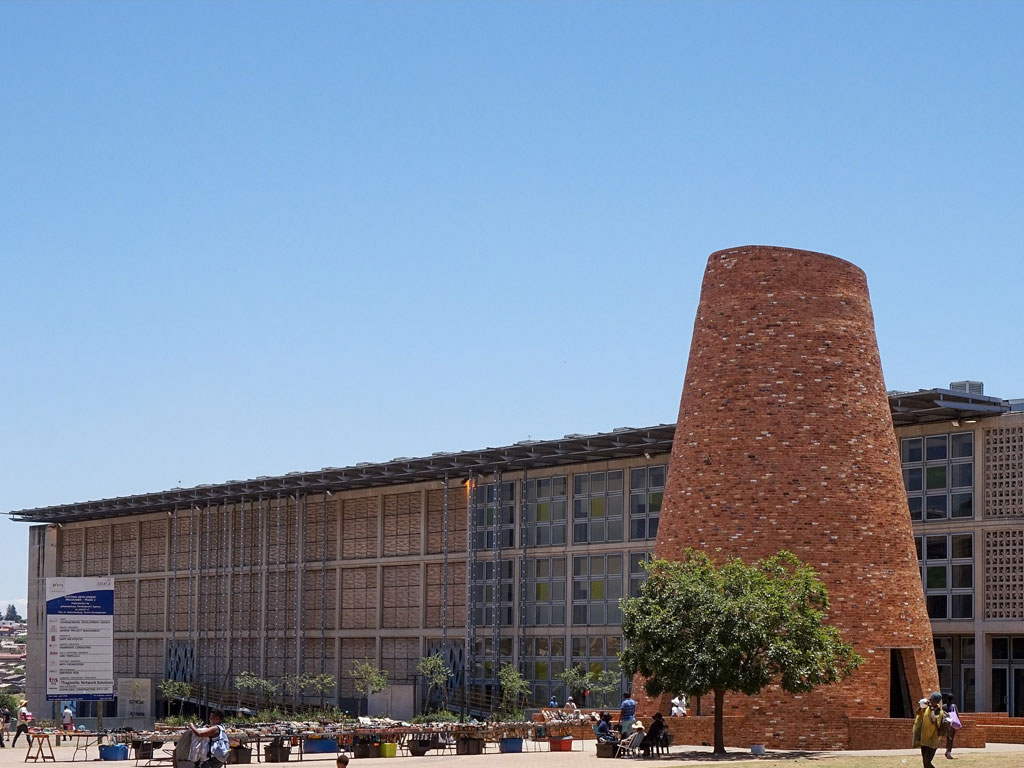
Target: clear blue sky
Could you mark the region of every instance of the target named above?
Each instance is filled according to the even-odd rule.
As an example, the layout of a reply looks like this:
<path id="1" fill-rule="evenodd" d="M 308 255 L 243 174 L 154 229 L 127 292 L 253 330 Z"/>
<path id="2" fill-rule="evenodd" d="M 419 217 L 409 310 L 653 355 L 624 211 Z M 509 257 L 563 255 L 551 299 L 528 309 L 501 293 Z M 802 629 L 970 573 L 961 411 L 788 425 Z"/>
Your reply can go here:
<path id="1" fill-rule="evenodd" d="M 750 2 L 6 2 L 0 3 L 0 322 L 2 425 L 0 511 L 388 458 L 671 421 L 675 417 L 703 266 L 710 251 L 753 242 L 829 251 L 867 271 L 888 387 L 912 389 L 982 378 L 990 394 L 1024 396 L 1020 350 L 1021 214 L 1024 209 L 1024 5 L 1017 3 Z M 0 550 L 7 567 L 0 602 L 23 597 L 28 528 L 3 520 Z"/>

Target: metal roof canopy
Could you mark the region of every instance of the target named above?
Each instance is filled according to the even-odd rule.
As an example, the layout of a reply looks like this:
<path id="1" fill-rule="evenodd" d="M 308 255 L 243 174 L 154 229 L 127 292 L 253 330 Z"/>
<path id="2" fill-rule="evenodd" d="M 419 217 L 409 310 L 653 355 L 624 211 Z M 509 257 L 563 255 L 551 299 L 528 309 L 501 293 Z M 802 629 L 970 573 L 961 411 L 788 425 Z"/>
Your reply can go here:
<path id="1" fill-rule="evenodd" d="M 1001 398 L 946 389 L 931 389 L 912 392 L 890 393 L 889 398 L 893 421 L 896 427 L 947 421 L 959 420 L 963 421 L 999 415 L 1010 411 L 1010 405 Z"/>
<path id="2" fill-rule="evenodd" d="M 570 435 L 561 439 L 542 441 L 523 441 L 510 446 L 452 453 L 438 453 L 422 458 L 404 458 L 378 463 L 363 463 L 343 468 L 326 468 L 312 472 L 294 472 L 281 476 L 267 477 L 93 501 L 9 512 L 14 521 L 37 523 L 60 523 L 131 515 L 199 506 L 209 503 L 224 504 L 270 496 L 341 491 L 445 479 L 446 474 L 452 478 L 468 477 L 470 473 L 484 475 L 500 470 L 537 469 L 591 461 L 625 458 L 669 452 L 676 425 L 669 424 L 643 428 L 626 428 L 590 435 Z"/>
<path id="3" fill-rule="evenodd" d="M 510 446 L 452 453 L 437 453 L 428 457 L 395 459 L 387 462 L 363 463 L 343 468 L 326 468 L 312 472 L 294 472 L 285 475 L 175 489 L 154 493 L 15 511 L 8 513 L 15 521 L 35 523 L 57 523 L 123 516 L 204 505 L 208 503 L 225 504 L 271 496 L 392 486 L 400 484 L 465 477 L 471 473 L 485 475 L 500 470 L 538 469 L 593 461 L 633 457 L 670 451 L 675 430 L 674 423 L 642 428 L 626 428 L 590 435 L 568 435 L 561 439 L 542 441 L 524 441 Z M 1010 403 L 1000 398 L 945 389 L 931 389 L 912 392 L 891 392 L 888 399 L 895 427 L 946 421 L 975 419 L 996 416 L 1011 411 Z"/>

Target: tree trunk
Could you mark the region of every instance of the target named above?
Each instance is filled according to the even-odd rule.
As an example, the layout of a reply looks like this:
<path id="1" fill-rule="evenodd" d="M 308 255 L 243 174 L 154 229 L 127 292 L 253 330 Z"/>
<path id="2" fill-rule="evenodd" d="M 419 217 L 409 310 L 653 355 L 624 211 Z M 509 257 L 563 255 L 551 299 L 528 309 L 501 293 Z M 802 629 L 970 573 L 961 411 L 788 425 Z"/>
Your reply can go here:
<path id="1" fill-rule="evenodd" d="M 724 690 L 714 689 L 715 704 L 714 721 L 714 754 L 726 754 L 724 742 L 723 710 L 724 708 Z"/>

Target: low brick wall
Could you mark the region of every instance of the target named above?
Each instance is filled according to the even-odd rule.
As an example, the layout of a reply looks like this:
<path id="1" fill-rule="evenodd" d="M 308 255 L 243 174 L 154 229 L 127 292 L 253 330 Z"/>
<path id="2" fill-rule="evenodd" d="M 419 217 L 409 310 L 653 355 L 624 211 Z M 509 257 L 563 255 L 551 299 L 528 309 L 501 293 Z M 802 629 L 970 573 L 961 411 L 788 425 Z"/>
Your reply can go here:
<path id="1" fill-rule="evenodd" d="M 698 746 L 702 744 L 713 744 L 714 738 L 714 718 L 710 716 L 689 716 L 685 717 L 673 717 L 664 719 L 672 736 L 672 746 L 689 745 Z M 748 737 L 743 734 L 743 717 L 726 715 L 723 719 L 723 728 L 725 741 L 727 746 L 749 746 L 750 741 Z"/>
<path id="2" fill-rule="evenodd" d="M 874 749 L 905 749 L 912 748 L 913 719 L 865 718 L 849 718 L 849 749 L 855 750 Z M 957 734 L 954 746 L 968 748 L 983 748 L 986 743 L 987 734 L 983 728 L 976 723 L 962 717 L 963 727 Z"/>
<path id="3" fill-rule="evenodd" d="M 984 735 L 985 742 L 1024 744 L 1024 725 L 1010 725 L 982 724 L 977 727 Z"/>

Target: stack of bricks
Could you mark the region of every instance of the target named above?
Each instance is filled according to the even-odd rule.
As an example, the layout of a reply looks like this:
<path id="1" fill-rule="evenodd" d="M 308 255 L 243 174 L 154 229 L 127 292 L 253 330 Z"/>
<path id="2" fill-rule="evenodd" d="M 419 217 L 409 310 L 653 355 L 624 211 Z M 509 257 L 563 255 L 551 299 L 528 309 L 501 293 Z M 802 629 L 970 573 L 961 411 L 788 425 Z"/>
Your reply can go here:
<path id="1" fill-rule="evenodd" d="M 795 697 L 773 686 L 755 698 L 727 695 L 724 714 L 743 717 L 746 740 L 783 748 L 847 748 L 850 716 L 889 718 L 890 649 L 899 649 L 912 700 L 937 688 L 937 673 L 900 468 L 900 459 L 883 380 L 865 275 L 854 265 L 819 253 L 754 246 L 715 253 L 708 260 L 695 325 L 655 551 L 657 557 L 682 560 L 688 547 L 704 550 L 718 560 L 734 556 L 750 562 L 786 549 L 816 568 L 832 599 L 829 620 L 866 660 L 847 681 Z M 668 703 L 640 697 L 641 712 L 668 711 Z M 636 680 L 634 690 L 642 694 L 642 680 Z"/>

